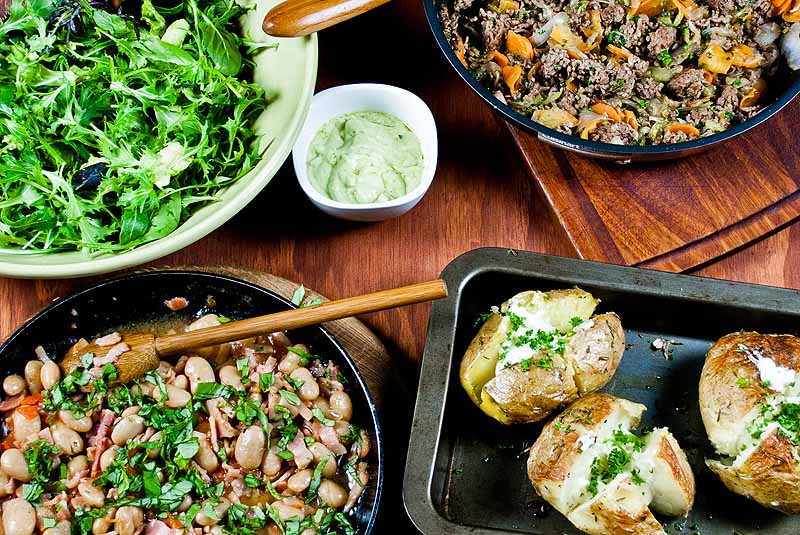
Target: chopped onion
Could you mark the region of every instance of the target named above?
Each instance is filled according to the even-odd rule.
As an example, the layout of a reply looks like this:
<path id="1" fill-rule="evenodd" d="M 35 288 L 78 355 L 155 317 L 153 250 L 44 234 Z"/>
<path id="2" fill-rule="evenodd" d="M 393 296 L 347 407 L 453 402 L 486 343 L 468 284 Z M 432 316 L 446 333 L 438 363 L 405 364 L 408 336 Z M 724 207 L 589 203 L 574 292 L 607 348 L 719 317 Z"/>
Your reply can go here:
<path id="1" fill-rule="evenodd" d="M 800 69 L 800 23 L 793 23 L 788 32 L 784 34 L 781 44 L 781 49 L 786 59 L 788 65 L 790 69 L 795 70 Z"/>
<path id="2" fill-rule="evenodd" d="M 586 109 L 580 112 L 579 117 L 579 123 L 577 128 L 579 132 L 580 132 L 595 121 L 599 120 L 603 121 L 607 121 L 609 120 L 607 116 L 597 113 L 591 110 Z"/>
<path id="3" fill-rule="evenodd" d="M 569 25 L 569 17 L 564 13 L 562 12 L 555 15 L 547 21 L 544 26 L 534 31 L 530 39 L 533 44 L 538 47 L 545 43 L 549 39 L 555 24 L 562 24 Z"/>
<path id="4" fill-rule="evenodd" d="M 767 22 L 759 27 L 754 37 L 754 41 L 764 48 L 776 41 L 781 36 L 781 28 L 776 22 Z"/>

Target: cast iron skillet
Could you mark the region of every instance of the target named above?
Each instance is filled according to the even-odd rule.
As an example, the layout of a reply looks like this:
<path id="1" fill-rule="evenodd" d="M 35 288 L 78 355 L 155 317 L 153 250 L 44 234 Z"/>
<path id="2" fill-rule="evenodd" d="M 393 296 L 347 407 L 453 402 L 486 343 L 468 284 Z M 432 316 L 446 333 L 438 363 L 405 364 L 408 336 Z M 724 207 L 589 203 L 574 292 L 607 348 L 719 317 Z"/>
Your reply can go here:
<path id="1" fill-rule="evenodd" d="M 554 146 L 586 156 L 626 163 L 633 161 L 651 161 L 675 159 L 699 153 L 736 137 L 748 130 L 764 122 L 781 110 L 800 92 L 800 71 L 791 71 L 782 60 L 781 67 L 771 80 L 770 92 L 766 98 L 772 102 L 754 117 L 723 132 L 686 142 L 651 146 L 635 146 L 617 145 L 584 140 L 578 137 L 562 133 L 544 126 L 520 114 L 498 100 L 489 91 L 477 81 L 461 63 L 445 38 L 438 14 L 441 5 L 451 0 L 423 0 L 427 19 L 436 40 L 448 61 L 460 76 L 491 109 L 510 122 L 528 132 L 534 134 L 542 141 Z"/>
<path id="2" fill-rule="evenodd" d="M 25 363 L 34 357 L 34 348 L 40 344 L 50 356 L 61 356 L 80 337 L 89 338 L 142 323 L 179 318 L 188 322 L 199 315 L 211 311 L 236 319 L 280 311 L 296 307 L 278 295 L 257 286 L 234 278 L 197 272 L 172 271 L 135 274 L 103 282 L 55 302 L 28 321 L 0 346 L 0 358 L 4 364 L 0 377 L 15 373 L 21 374 Z M 313 353 L 335 362 L 346 379 L 348 392 L 354 405 L 354 422 L 369 432 L 371 447 L 369 458 L 369 484 L 349 518 L 358 532 L 366 535 L 370 533 L 378 513 L 383 475 L 383 449 L 376 407 L 356 366 L 341 345 L 323 327 L 311 327 L 289 332 L 292 342 L 308 344 Z M 163 302 L 177 295 L 187 298 L 190 306 L 180 312 L 171 312 Z M 216 304 L 211 308 L 206 304 L 210 295 Z"/>

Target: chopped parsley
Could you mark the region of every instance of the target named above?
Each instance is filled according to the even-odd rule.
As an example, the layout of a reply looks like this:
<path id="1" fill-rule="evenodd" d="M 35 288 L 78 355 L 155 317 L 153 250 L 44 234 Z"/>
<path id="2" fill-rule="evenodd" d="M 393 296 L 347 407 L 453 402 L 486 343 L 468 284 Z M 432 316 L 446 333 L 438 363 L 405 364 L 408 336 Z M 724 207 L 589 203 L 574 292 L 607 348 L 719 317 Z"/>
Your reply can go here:
<path id="1" fill-rule="evenodd" d="M 662 64 L 665 67 L 669 67 L 673 60 L 668 50 L 663 50 L 657 54 L 657 58 Z"/>
<path id="2" fill-rule="evenodd" d="M 617 46 L 624 47 L 626 43 L 626 39 L 623 33 L 616 29 L 609 31 L 608 39 L 608 43 Z"/>
<path id="3" fill-rule="evenodd" d="M 615 91 L 621 89 L 625 84 L 625 80 L 623 79 L 618 79 L 608 87 L 611 91 Z"/>
<path id="4" fill-rule="evenodd" d="M 627 469 L 631 462 L 633 453 L 642 451 L 645 445 L 645 439 L 618 429 L 613 434 L 611 440 L 612 448 L 607 455 L 598 457 L 593 460 L 590 471 L 590 480 L 586 490 L 594 496 L 598 493 L 599 484 L 608 484 Z M 637 471 L 632 471 L 631 476 L 632 481 L 638 485 L 644 483 Z"/>
<path id="5" fill-rule="evenodd" d="M 742 378 L 738 378 L 736 382 L 736 385 L 741 388 L 743 388 L 747 387 L 751 385 L 751 381 L 747 379 Z"/>

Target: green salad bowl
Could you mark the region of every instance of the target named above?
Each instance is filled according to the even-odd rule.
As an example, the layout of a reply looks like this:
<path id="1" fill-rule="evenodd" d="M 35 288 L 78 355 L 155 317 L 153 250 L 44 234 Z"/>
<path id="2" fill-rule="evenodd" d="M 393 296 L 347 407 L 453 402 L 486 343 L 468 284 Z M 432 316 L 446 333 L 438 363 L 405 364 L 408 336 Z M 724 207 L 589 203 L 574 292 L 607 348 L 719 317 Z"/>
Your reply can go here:
<path id="1" fill-rule="evenodd" d="M 121 253 L 89 254 L 81 251 L 49 253 L 28 252 L 21 250 L 0 249 L 0 276 L 24 278 L 63 278 L 89 276 L 128 268 L 160 258 L 190 245 L 218 228 L 243 208 L 265 187 L 287 159 L 304 123 L 316 82 L 318 58 L 318 46 L 316 34 L 303 38 L 285 39 L 275 38 L 262 33 L 261 24 L 267 11 L 283 0 L 258 0 L 256 8 L 245 15 L 241 21 L 244 33 L 253 41 L 279 44 L 276 48 L 265 50 L 255 57 L 254 82 L 265 89 L 269 105 L 256 122 L 255 129 L 265 150 L 262 158 L 250 173 L 217 193 L 217 200 L 196 211 L 190 218 L 168 236 Z"/>

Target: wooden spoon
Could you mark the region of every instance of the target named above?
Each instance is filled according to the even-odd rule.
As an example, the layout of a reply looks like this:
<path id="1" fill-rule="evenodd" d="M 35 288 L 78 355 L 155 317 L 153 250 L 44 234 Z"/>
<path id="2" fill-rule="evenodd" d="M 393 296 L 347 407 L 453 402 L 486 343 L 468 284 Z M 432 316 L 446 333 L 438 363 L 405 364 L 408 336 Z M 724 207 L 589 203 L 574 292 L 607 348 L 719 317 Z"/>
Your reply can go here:
<path id="1" fill-rule="evenodd" d="M 146 372 L 157 368 L 162 357 L 181 353 L 194 349 L 245 339 L 259 335 L 309 326 L 333 320 L 447 297 L 446 283 L 440 279 L 399 288 L 372 293 L 228 323 L 183 333 L 156 336 L 150 333 L 135 333 L 123 335 L 123 341 L 130 349 L 120 355 L 114 363 L 118 371 L 116 382 L 124 383 L 142 377 Z M 60 364 L 65 375 L 80 365 L 80 358 L 88 352 L 96 356 L 105 356 L 112 347 L 99 346 L 94 342 L 88 343 L 84 340 L 71 347 Z"/>
<path id="2" fill-rule="evenodd" d="M 262 26 L 264 32 L 275 37 L 296 37 L 305 36 L 349 19 L 388 2 L 390 0 L 287 0 L 271 9 L 265 16 Z"/>

